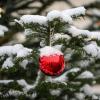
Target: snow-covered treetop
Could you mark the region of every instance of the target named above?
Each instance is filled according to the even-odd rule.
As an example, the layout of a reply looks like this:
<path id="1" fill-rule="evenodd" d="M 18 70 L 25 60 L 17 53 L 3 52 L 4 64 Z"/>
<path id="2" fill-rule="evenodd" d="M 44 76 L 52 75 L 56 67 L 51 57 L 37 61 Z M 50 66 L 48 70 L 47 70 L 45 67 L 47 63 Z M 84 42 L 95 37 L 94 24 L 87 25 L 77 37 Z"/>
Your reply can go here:
<path id="1" fill-rule="evenodd" d="M 64 24 L 61 23 L 66 23 L 71 24 L 68 29 L 68 27 L 67 27 L 64 32 L 67 31 L 74 37 L 81 35 L 84 35 L 91 39 L 95 39 L 100 40 L 100 33 L 99 31 L 93 32 L 91 32 L 87 30 L 82 30 L 77 28 L 73 26 L 72 25 L 73 19 L 79 17 L 77 16 L 85 15 L 86 9 L 83 7 L 76 7 L 78 8 L 74 8 L 66 10 L 61 11 L 55 10 L 48 12 L 47 16 L 33 15 L 24 15 L 19 19 L 21 20 L 14 20 L 18 23 L 28 29 L 31 29 L 42 33 L 46 33 L 44 32 L 48 30 L 43 27 L 42 28 L 38 26 L 40 25 L 41 26 L 46 26 L 46 27 L 50 25 L 49 21 L 50 22 L 52 22 L 56 20 L 56 19 L 61 20 L 59 21 L 61 22 L 57 21 L 62 24 L 62 26 L 61 26 L 63 29 Z M 54 34 L 57 34 L 54 36 L 54 40 L 56 40 L 60 38 L 65 38 L 69 39 L 71 38 L 67 35 L 60 35 L 61 33 L 59 34 L 55 32 Z M 59 29 L 60 31 L 59 27 L 60 28 L 59 24 L 55 23 L 57 24 L 51 25 L 51 26 Z M 33 27 L 37 27 L 39 29 L 37 29 Z M 37 26 L 34 24 L 38 24 Z M 30 31 L 28 34 L 31 33 Z M 33 25 L 35 26 L 32 26 Z M 33 28 L 35 29 L 32 29 Z M 63 31 L 62 32 L 63 34 Z"/>
<path id="2" fill-rule="evenodd" d="M 83 15 L 85 15 L 85 8 L 83 7 L 76 7 L 78 8 L 68 9 L 70 10 L 59 11 L 55 10 L 51 11 L 47 14 L 47 16 L 33 15 L 23 15 L 18 22 L 18 20 L 14 20 L 17 22 L 22 25 L 26 24 L 30 24 L 30 23 L 34 24 L 45 25 L 47 26 L 47 24 L 49 21 L 53 21 L 54 19 L 59 18 L 61 21 L 69 23 L 72 23 L 72 19 L 73 17 L 77 17 Z"/>

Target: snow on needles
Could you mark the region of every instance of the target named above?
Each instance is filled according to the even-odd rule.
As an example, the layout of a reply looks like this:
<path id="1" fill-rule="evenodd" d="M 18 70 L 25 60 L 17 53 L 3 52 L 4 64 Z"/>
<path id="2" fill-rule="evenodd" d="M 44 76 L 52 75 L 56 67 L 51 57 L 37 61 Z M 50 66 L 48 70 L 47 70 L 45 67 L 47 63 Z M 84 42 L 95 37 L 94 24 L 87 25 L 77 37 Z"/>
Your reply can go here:
<path id="1" fill-rule="evenodd" d="M 8 55 L 9 56 L 16 55 L 16 57 L 25 57 L 31 54 L 32 50 L 33 49 L 29 49 L 22 46 L 24 45 L 18 44 L 17 44 L 13 46 L 4 46 L 0 47 L 0 56 L 3 56 Z"/>
<path id="2" fill-rule="evenodd" d="M 4 68 L 8 69 L 8 67 L 13 67 L 14 65 L 14 64 L 11 57 L 7 58 L 4 62 L 2 66 L 2 68 Z"/>
<path id="3" fill-rule="evenodd" d="M 90 100 L 99 100 L 100 98 L 95 97 L 99 95 L 100 95 L 100 86 L 98 85 L 92 85 L 86 84 L 81 88 L 81 92 L 82 91 L 86 94 L 84 95 L 92 96 L 92 99 Z"/>
<path id="4" fill-rule="evenodd" d="M 67 10 L 62 11 L 62 13 L 65 13 L 69 15 L 70 16 L 74 16 L 85 15 L 85 13 L 86 9 L 83 7 L 76 7 L 78 8 L 74 8 Z"/>
<path id="5" fill-rule="evenodd" d="M 0 80 L 0 84 L 8 84 L 9 83 L 14 81 L 12 80 Z"/>
<path id="6" fill-rule="evenodd" d="M 61 12 L 57 10 L 52 10 L 54 11 L 50 11 L 47 15 L 48 20 L 51 21 L 56 18 L 60 18 Z"/>
<path id="7" fill-rule="evenodd" d="M 47 26 L 48 21 L 52 21 L 57 18 L 59 18 L 61 21 L 69 23 L 72 23 L 72 19 L 74 15 L 75 16 L 84 15 L 85 13 L 85 8 L 83 7 L 76 7 L 78 8 L 68 9 L 70 10 L 59 11 L 55 10 L 51 11 L 47 14 L 47 16 L 33 15 L 24 15 L 19 19 L 21 20 L 17 20 L 15 19 L 16 22 L 22 25 L 27 24 L 33 23 L 34 25 L 36 23 L 42 25 L 46 25 Z"/>
<path id="8" fill-rule="evenodd" d="M 32 85 L 27 84 L 25 80 L 23 79 L 19 80 L 17 80 L 17 83 L 23 87 L 23 91 L 26 92 L 32 88 Z"/>
<path id="9" fill-rule="evenodd" d="M 68 27 L 68 32 L 72 34 L 73 37 L 75 37 L 79 35 L 83 35 L 88 37 L 90 39 L 95 39 L 100 40 L 100 31 L 93 31 L 91 32 L 87 30 L 82 30 L 77 28 L 73 26 L 72 25 L 69 29 Z"/>
<path id="10" fill-rule="evenodd" d="M 84 46 L 83 48 L 87 53 L 88 54 L 92 56 L 92 57 L 96 57 L 97 60 L 97 58 L 100 59 L 100 47 L 95 43 L 97 42 L 92 42 L 89 44 Z"/>
<path id="11" fill-rule="evenodd" d="M 80 79 L 93 78 L 94 78 L 93 72 L 92 74 L 90 71 L 86 71 L 82 73 L 76 78 Z"/>
<path id="12" fill-rule="evenodd" d="M 18 20 L 14 20 L 17 22 L 22 25 L 24 24 L 28 24 L 33 23 L 43 25 L 47 25 L 47 18 L 45 16 L 35 15 L 23 15 L 18 22 Z"/>
<path id="13" fill-rule="evenodd" d="M 69 41 L 70 37 L 70 36 L 66 34 L 60 33 L 56 33 L 55 35 L 54 33 L 54 38 L 53 36 L 54 40 L 64 39 L 68 39 Z"/>
<path id="14" fill-rule="evenodd" d="M 0 25 L 0 36 L 4 36 L 4 32 L 7 32 L 8 30 L 8 28 L 6 26 Z"/>
<path id="15" fill-rule="evenodd" d="M 51 89 L 49 90 L 51 95 L 54 95 L 59 96 L 61 93 L 61 89 Z"/>
<path id="16" fill-rule="evenodd" d="M 72 27 L 68 28 L 69 33 L 71 33 L 73 37 L 77 36 L 81 34 L 85 35 L 89 33 L 89 31 L 87 30 L 83 30 L 75 28 L 77 27 L 71 26 Z"/>
<path id="17" fill-rule="evenodd" d="M 68 79 L 67 75 L 70 73 L 76 73 L 80 71 L 80 69 L 78 68 L 73 68 L 67 71 L 63 74 L 60 76 L 55 78 L 51 77 L 47 77 L 46 81 L 55 82 L 60 82 L 65 84 L 66 86 L 66 83 L 65 83 Z"/>
<path id="18" fill-rule="evenodd" d="M 76 7 L 78 8 L 68 9 L 70 10 L 65 10 L 61 12 L 56 10 L 50 11 L 47 15 L 47 19 L 50 21 L 52 21 L 57 18 L 61 18 L 59 19 L 65 22 L 72 23 L 72 17 L 74 16 L 85 15 L 85 8 L 83 7 Z"/>
<path id="19" fill-rule="evenodd" d="M 23 67 L 25 69 L 28 63 L 28 61 L 29 60 L 25 59 L 21 62 L 20 63 L 21 67 Z"/>
<path id="20" fill-rule="evenodd" d="M 98 54 L 98 48 L 96 44 L 94 43 L 90 43 L 92 44 L 89 44 L 85 46 L 84 45 L 84 50 L 89 54 L 93 56 L 91 57 L 96 57 Z"/>

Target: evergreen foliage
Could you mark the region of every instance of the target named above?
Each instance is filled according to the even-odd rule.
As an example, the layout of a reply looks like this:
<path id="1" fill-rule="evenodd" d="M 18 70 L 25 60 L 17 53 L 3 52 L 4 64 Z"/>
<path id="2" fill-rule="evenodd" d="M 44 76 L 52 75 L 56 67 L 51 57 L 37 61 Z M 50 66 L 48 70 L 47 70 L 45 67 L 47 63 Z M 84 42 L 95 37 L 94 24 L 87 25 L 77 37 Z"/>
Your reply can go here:
<path id="1" fill-rule="evenodd" d="M 98 83 L 100 83 L 100 77 L 95 73 L 99 70 L 100 60 L 100 47 L 99 41 L 100 43 L 100 37 L 99 32 L 95 32 L 95 34 L 87 30 L 80 30 L 73 26 L 73 20 L 74 20 L 85 15 L 85 8 L 83 7 L 78 7 L 60 12 L 55 10 L 48 13 L 47 16 L 31 15 L 23 15 L 19 20 L 15 20 L 25 31 L 25 36 L 26 34 L 28 40 L 38 38 L 40 44 L 35 48 L 36 47 L 31 48 L 27 48 L 19 44 L 17 44 L 13 46 L 4 46 L 0 47 L 0 99 L 8 99 L 12 100 L 16 99 L 21 100 L 57 100 L 57 99 L 62 100 L 78 100 L 94 100 L 94 95 L 97 99 L 99 96 L 92 91 L 92 86 Z M 39 70 L 39 53 L 40 55 L 39 49 L 40 49 L 46 46 L 51 46 L 60 50 L 63 52 L 65 59 L 65 71 L 59 76 L 51 77 L 53 76 L 48 76 L 43 73 Z"/>

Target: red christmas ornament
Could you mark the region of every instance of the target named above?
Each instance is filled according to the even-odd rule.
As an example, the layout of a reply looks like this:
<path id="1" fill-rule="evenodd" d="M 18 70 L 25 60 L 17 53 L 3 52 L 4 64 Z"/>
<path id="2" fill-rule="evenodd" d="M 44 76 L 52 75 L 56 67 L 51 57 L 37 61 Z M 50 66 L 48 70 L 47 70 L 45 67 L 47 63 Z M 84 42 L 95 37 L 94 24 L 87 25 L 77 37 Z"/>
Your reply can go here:
<path id="1" fill-rule="evenodd" d="M 58 50 L 54 48 L 47 46 L 43 48 L 40 50 L 40 55 L 39 62 L 41 71 L 48 75 L 54 76 L 55 75 L 60 75 L 63 71 L 65 66 L 64 65 L 64 57 L 62 53 Z"/>

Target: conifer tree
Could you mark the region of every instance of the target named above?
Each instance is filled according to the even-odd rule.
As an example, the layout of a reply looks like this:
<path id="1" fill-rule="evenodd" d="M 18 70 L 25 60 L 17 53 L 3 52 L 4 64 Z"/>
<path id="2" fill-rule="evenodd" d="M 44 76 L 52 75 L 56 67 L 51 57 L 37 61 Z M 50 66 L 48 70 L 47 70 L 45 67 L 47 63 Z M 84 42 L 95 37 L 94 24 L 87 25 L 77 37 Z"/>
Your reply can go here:
<path id="1" fill-rule="evenodd" d="M 28 99 L 31 100 L 65 100 L 90 100 L 99 99 L 99 96 L 93 91 L 92 90 L 92 86 L 100 82 L 100 77 L 96 76 L 97 71 L 99 71 L 100 59 L 100 33 L 96 32 L 91 32 L 87 30 L 85 30 L 79 29 L 74 26 L 73 25 L 73 21 L 78 18 L 84 16 L 85 14 L 86 9 L 83 7 L 79 7 L 71 9 L 62 11 L 60 11 L 55 10 L 48 12 L 47 16 L 33 15 L 23 15 L 18 21 L 16 18 L 15 22 L 26 31 L 23 33 L 25 34 L 27 38 L 27 42 L 30 42 L 32 40 L 37 40 L 40 44 L 35 47 L 31 47 L 31 48 L 21 45 L 23 44 L 18 44 L 11 46 L 1 46 L 0 49 L 0 65 L 1 63 L 0 70 L 0 99 L 13 100 L 17 100 L 15 99 L 22 100 Z"/>

